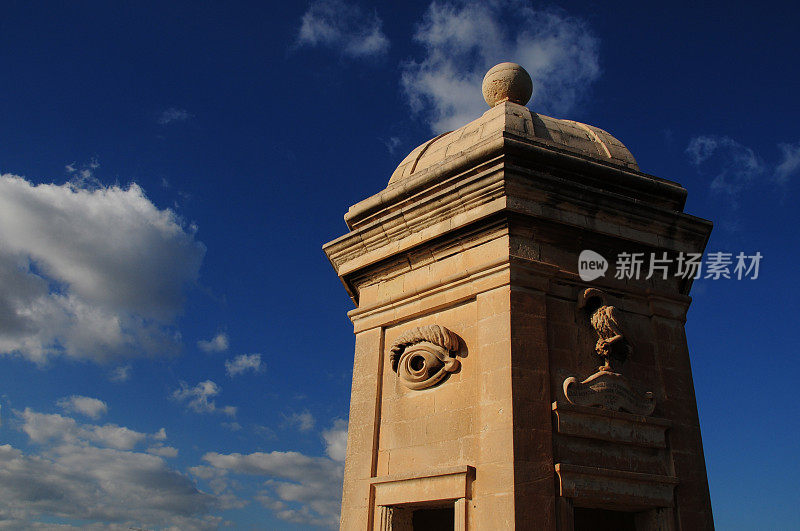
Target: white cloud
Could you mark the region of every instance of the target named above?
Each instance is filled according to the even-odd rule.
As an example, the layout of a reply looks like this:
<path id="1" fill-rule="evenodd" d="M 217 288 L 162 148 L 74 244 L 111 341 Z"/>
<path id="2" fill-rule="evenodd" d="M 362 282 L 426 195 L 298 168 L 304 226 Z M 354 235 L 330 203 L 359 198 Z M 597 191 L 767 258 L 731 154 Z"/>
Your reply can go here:
<path id="1" fill-rule="evenodd" d="M 219 333 L 209 340 L 201 340 L 197 342 L 197 346 L 203 351 L 207 353 L 213 353 L 226 351 L 229 347 L 229 339 L 226 333 Z"/>
<path id="2" fill-rule="evenodd" d="M 8 445 L 0 445 L 0 527 L 25 529 L 40 525 L 39 518 L 47 522 L 76 519 L 88 523 L 86 527 L 108 529 L 112 528 L 151 527 L 178 529 L 217 529 L 222 522 L 220 518 L 206 513 L 220 505 L 221 501 L 198 490 L 190 479 L 167 466 L 162 457 L 176 457 L 178 450 L 156 442 L 146 453 L 131 451 L 136 445 L 148 439 L 162 440 L 167 437 L 164 428 L 151 435 L 111 424 L 101 425 L 80 424 L 71 418 L 56 414 L 42 414 L 27 408 L 16 413 L 20 420 L 20 428 L 41 450 L 40 454 L 25 453 Z"/>
<path id="3" fill-rule="evenodd" d="M 81 414 L 89 417 L 93 419 L 97 419 L 108 412 L 108 406 L 104 401 L 94 398 L 77 395 L 72 396 L 63 398 L 58 401 L 57 405 L 67 411 Z"/>
<path id="4" fill-rule="evenodd" d="M 179 401 L 186 401 L 189 408 L 198 413 L 210 413 L 219 412 L 232 417 L 235 416 L 237 408 L 232 406 L 217 407 L 216 402 L 210 399 L 218 395 L 222 391 L 221 387 L 211 380 L 206 380 L 193 387 L 188 387 L 186 383 L 181 382 L 180 388 L 174 391 L 172 397 Z"/>
<path id="5" fill-rule="evenodd" d="M 299 430 L 303 432 L 310 431 L 314 426 L 316 422 L 314 416 L 307 410 L 301 413 L 294 413 L 288 417 L 287 416 L 287 421 L 294 426 Z"/>
<path id="6" fill-rule="evenodd" d="M 278 438 L 277 433 L 271 428 L 267 426 L 255 424 L 252 427 L 253 432 L 260 437 L 267 440 L 274 440 Z"/>
<path id="7" fill-rule="evenodd" d="M 756 178 L 764 173 L 765 165 L 753 150 L 726 136 L 710 135 L 704 135 L 691 138 L 686 150 L 692 164 L 696 166 L 709 169 L 713 176 L 709 186 L 713 192 L 724 194 L 729 202 L 730 206 L 734 208 L 738 208 L 738 197 L 742 191 L 749 187 Z"/>
<path id="8" fill-rule="evenodd" d="M 213 505 L 213 497 L 199 491 L 188 478 L 169 468 L 161 457 L 142 453 L 89 446 L 62 445 L 40 455 L 25 454 L 9 445 L 1 445 L 0 450 L 0 512 L 6 525 L 12 528 L 28 528 L 39 518 L 50 520 L 64 518 L 92 522 L 102 522 L 106 529 L 117 523 L 121 528 L 136 527 L 172 526 L 179 529 L 218 529 L 221 519 L 204 515 Z"/>
<path id="9" fill-rule="evenodd" d="M 21 412 L 16 413 L 23 423 L 21 428 L 33 442 L 40 444 L 61 443 L 65 444 L 92 443 L 121 450 L 130 450 L 147 438 L 147 434 L 113 424 L 97 425 L 77 423 L 73 418 L 55 414 L 39 413 L 27 408 Z"/>
<path id="10" fill-rule="evenodd" d="M 781 143 L 777 146 L 781 152 L 781 160 L 775 170 L 775 177 L 779 184 L 786 184 L 791 176 L 800 170 L 800 141 L 794 144 L 785 143 Z"/>
<path id="11" fill-rule="evenodd" d="M 202 457 L 210 466 L 198 471 L 208 476 L 213 473 L 209 468 L 227 472 L 268 477 L 264 484 L 269 489 L 259 493 L 256 498 L 263 505 L 273 511 L 278 518 L 303 525 L 318 525 L 334 528 L 338 526 L 343 472 L 343 464 L 324 457 L 310 457 L 297 452 L 259 452 L 248 454 L 235 453 L 231 454 L 207 453 Z"/>
<path id="12" fill-rule="evenodd" d="M 0 177 L 0 353 L 14 353 L 41 364 L 58 355 L 101 362 L 127 357 L 175 353 L 179 346 L 179 337 L 171 322 L 182 308 L 184 287 L 196 280 L 205 249 L 170 209 L 160 210 L 146 198 L 141 188 L 134 184 L 125 189 L 115 186 L 85 188 L 72 183 L 61 185 L 49 184 L 35 185 L 21 177 L 5 174 Z"/>
<path id="13" fill-rule="evenodd" d="M 386 147 L 387 151 L 392 155 L 394 155 L 401 143 L 400 137 L 393 136 L 388 139 L 382 141 Z"/>
<path id="14" fill-rule="evenodd" d="M 347 434 L 347 420 L 336 419 L 330 429 L 323 431 L 322 436 L 326 444 L 326 452 L 330 458 L 308 456 L 298 452 L 266 452 L 221 454 L 213 452 L 206 453 L 202 458 L 207 464 L 188 469 L 194 476 L 208 481 L 215 493 L 224 494 L 232 499 L 237 500 L 230 490 L 235 483 L 231 478 L 232 473 L 263 477 L 265 489 L 253 496 L 261 505 L 271 510 L 278 518 L 305 526 L 318 526 L 338 528 Z"/>
<path id="15" fill-rule="evenodd" d="M 217 469 L 204 465 L 197 465 L 188 469 L 191 474 L 201 479 L 210 479 L 215 477 L 221 472 Z"/>
<path id="16" fill-rule="evenodd" d="M 155 445 L 147 449 L 147 453 L 160 456 L 160 457 L 171 458 L 177 457 L 178 453 L 179 453 L 177 449 L 171 446 Z"/>
<path id="17" fill-rule="evenodd" d="M 481 82 L 488 69 L 498 63 L 506 61 L 517 62 L 527 69 L 533 80 L 532 108 L 544 114 L 562 115 L 569 112 L 582 100 L 590 86 L 600 75 L 598 55 L 599 42 L 585 22 L 554 8 L 537 10 L 520 0 L 501 0 L 490 2 L 471 1 L 455 2 L 432 2 L 417 28 L 414 39 L 424 47 L 425 55 L 420 61 L 408 61 L 403 65 L 402 85 L 413 111 L 424 114 L 434 132 L 441 132 L 458 128 L 481 115 L 487 108 L 481 94 Z"/>
<path id="18" fill-rule="evenodd" d="M 258 493 L 254 498 L 263 506 L 269 509 L 279 518 L 286 521 L 304 526 L 316 526 L 334 529 L 338 528 L 339 520 L 338 514 L 334 515 L 332 512 L 334 502 L 327 502 L 323 500 L 318 500 L 314 502 L 321 512 L 316 511 L 308 505 L 301 505 L 296 508 L 288 503 L 275 498 L 272 492 L 265 490 Z"/>
<path id="19" fill-rule="evenodd" d="M 169 107 L 160 114 L 157 121 L 160 125 L 167 125 L 176 122 L 182 122 L 190 119 L 194 116 L 186 110 L 174 107 Z"/>
<path id="20" fill-rule="evenodd" d="M 107 424 L 102 426 L 95 426 L 91 427 L 87 438 L 92 441 L 108 447 L 126 450 L 131 449 L 145 438 L 146 434 L 135 431 L 125 427 L 112 424 Z"/>
<path id="21" fill-rule="evenodd" d="M 163 441 L 167 439 L 167 436 L 165 428 L 161 427 L 153 436 L 154 439 L 159 441 Z"/>
<path id="22" fill-rule="evenodd" d="M 336 419 L 333 425 L 330 429 L 323 431 L 322 436 L 326 443 L 326 452 L 329 457 L 335 461 L 344 462 L 346 455 L 347 444 L 348 424 L 347 420 L 341 419 Z"/>
<path id="23" fill-rule="evenodd" d="M 325 46 L 336 50 L 343 55 L 356 58 L 383 55 L 389 49 L 389 41 L 382 31 L 382 21 L 375 13 L 365 14 L 359 6 L 338 0 L 318 0 L 311 3 L 303 16 L 297 40 L 298 45 L 315 46 Z"/>
<path id="24" fill-rule="evenodd" d="M 131 369 L 131 365 L 127 364 L 129 365 L 119 366 L 113 369 L 109 374 L 109 379 L 114 382 L 123 382 L 127 381 L 130 377 Z"/>
<path id="25" fill-rule="evenodd" d="M 101 186 L 99 181 L 94 177 L 95 171 L 101 166 L 96 158 L 92 158 L 88 163 L 78 164 L 74 162 L 69 164 L 65 165 L 65 170 L 71 177 L 71 183 L 77 186 L 82 186 L 97 187 Z"/>
<path id="26" fill-rule="evenodd" d="M 223 509 L 240 508 L 247 505 L 251 502 L 246 499 L 238 497 L 233 490 L 243 487 L 240 482 L 230 477 L 227 470 L 212 467 L 204 465 L 197 465 L 188 469 L 189 472 L 197 478 L 205 480 L 208 484 L 209 488 L 213 491 L 216 497 L 217 506 Z"/>
<path id="27" fill-rule="evenodd" d="M 225 361 L 225 366 L 228 376 L 231 377 L 241 374 L 249 370 L 257 373 L 262 371 L 263 367 L 260 354 L 247 355 L 243 354 L 231 359 Z"/>
<path id="28" fill-rule="evenodd" d="M 686 152 L 689 157 L 692 164 L 696 166 L 700 165 L 710 158 L 717 149 L 722 145 L 726 145 L 730 147 L 735 147 L 739 144 L 728 137 L 722 137 L 715 135 L 704 135 L 691 138 L 686 148 Z"/>
<path id="29" fill-rule="evenodd" d="M 57 414 L 44 414 L 35 412 L 27 407 L 23 412 L 17 412 L 17 414 L 24 422 L 22 429 L 34 443 L 44 443 L 53 439 L 57 439 L 67 442 L 76 442 L 79 429 L 78 423 L 74 419 Z"/>

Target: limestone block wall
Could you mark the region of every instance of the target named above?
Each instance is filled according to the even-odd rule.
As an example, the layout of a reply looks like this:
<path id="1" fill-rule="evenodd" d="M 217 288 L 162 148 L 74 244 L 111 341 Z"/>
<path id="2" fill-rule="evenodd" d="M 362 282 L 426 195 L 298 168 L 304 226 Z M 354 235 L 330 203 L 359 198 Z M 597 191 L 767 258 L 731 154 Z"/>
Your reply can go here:
<path id="1" fill-rule="evenodd" d="M 470 528 L 514 528 L 515 516 L 514 424 L 512 386 L 511 297 L 507 231 L 499 225 L 491 229 L 446 243 L 439 248 L 384 265 L 382 269 L 359 281 L 360 307 L 351 313 L 356 333 L 356 344 L 341 529 L 367 529 L 370 522 L 377 527 L 385 516 L 375 502 L 375 480 L 388 481 L 395 477 L 434 476 L 460 466 L 476 470 L 469 479 L 468 495 L 462 502 Z M 389 345 L 407 329 L 430 324 L 441 325 L 458 335 L 460 368 L 437 386 L 416 391 L 403 385 L 389 363 Z M 413 494 L 406 502 L 414 502 Z"/>
<path id="2" fill-rule="evenodd" d="M 384 332 L 384 345 L 389 345 L 407 329 L 432 323 L 443 326 L 457 334 L 461 340 L 457 357 L 461 360 L 460 369 L 440 384 L 428 389 L 416 390 L 404 386 L 397 374 L 388 365 L 388 357 L 384 356 L 383 378 L 379 433 L 377 475 L 401 474 L 413 470 L 423 471 L 433 468 L 472 463 L 477 450 L 476 437 L 478 431 L 477 368 L 471 350 L 477 351 L 477 303 L 473 299 L 387 327 Z"/>

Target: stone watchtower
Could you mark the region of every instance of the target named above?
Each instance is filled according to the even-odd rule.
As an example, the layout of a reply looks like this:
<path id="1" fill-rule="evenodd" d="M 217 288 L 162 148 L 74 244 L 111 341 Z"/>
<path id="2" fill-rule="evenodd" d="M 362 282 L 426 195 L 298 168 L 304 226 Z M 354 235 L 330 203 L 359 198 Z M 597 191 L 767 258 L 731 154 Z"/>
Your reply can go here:
<path id="1" fill-rule="evenodd" d="M 422 144 L 401 161 L 384 190 L 352 206 L 344 217 L 350 232 L 323 247 L 356 306 L 350 313 L 356 337 L 341 523 L 342 530 L 590 530 L 713 530 L 713 524 L 698 417 L 684 327 L 691 281 L 670 271 L 616 278 L 613 267 L 620 253 L 643 253 L 663 260 L 704 250 L 712 224 L 682 212 L 687 191 L 676 183 L 642 173 L 625 145 L 600 128 L 537 114 L 524 107 L 531 95 L 531 79 L 521 66 L 505 62 L 488 71 L 482 89 L 490 109 L 473 122 Z M 585 282 L 579 275 L 579 255 L 586 249 L 602 271 L 602 255 L 610 264 L 605 275 Z"/>

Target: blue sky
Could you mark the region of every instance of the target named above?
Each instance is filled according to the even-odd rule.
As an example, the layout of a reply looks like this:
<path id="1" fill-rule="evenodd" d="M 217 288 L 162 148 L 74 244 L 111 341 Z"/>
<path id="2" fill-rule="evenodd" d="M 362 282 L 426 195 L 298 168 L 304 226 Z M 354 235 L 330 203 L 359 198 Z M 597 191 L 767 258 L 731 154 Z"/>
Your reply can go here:
<path id="1" fill-rule="evenodd" d="M 645 172 L 677 181 L 689 189 L 688 212 L 716 222 L 708 250 L 763 254 L 758 280 L 697 280 L 687 328 L 716 524 L 721 529 L 798 528 L 798 406 L 793 384 L 796 354 L 800 148 L 796 22 L 799 8 L 790 3 L 726 3 L 718 7 L 615 2 L 526 3 L 354 2 L 323 0 L 310 3 L 5 2 L 0 10 L 0 494 L 0 527 L 67 525 L 108 527 L 286 529 L 333 526 L 337 520 L 352 361 L 353 331 L 345 314 L 352 305 L 320 247 L 346 230 L 341 216 L 350 205 L 381 190 L 404 154 L 438 132 L 462 125 L 484 111 L 479 82 L 490 65 L 507 60 L 519 62 L 533 74 L 533 111 L 598 125 L 626 143 Z"/>

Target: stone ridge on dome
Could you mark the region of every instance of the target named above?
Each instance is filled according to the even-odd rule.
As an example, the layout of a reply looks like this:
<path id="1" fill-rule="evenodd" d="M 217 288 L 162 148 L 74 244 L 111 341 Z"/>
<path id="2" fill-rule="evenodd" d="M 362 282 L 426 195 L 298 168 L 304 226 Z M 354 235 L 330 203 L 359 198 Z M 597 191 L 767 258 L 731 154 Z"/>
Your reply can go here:
<path id="1" fill-rule="evenodd" d="M 500 137 L 505 133 L 511 133 L 516 137 L 559 150 L 565 150 L 589 159 L 635 171 L 640 171 L 635 158 L 622 143 L 609 133 L 599 128 L 574 121 L 554 118 L 532 112 L 524 106 L 509 102 L 502 102 L 485 112 L 483 116 L 453 131 L 438 136 L 413 149 L 398 166 L 388 182 L 392 184 L 477 148 L 486 141 Z"/>

